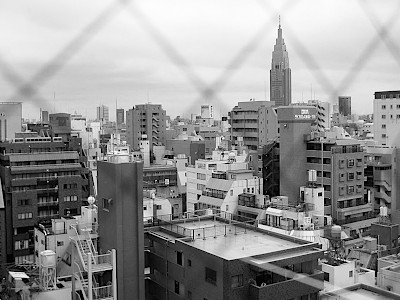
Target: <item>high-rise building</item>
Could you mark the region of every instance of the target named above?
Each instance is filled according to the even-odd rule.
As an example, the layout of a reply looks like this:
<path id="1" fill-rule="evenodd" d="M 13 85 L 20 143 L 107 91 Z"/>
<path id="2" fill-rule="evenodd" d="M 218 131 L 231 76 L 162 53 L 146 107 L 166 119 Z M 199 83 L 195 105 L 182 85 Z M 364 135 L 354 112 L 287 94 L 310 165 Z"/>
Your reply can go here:
<path id="1" fill-rule="evenodd" d="M 4 205 L 6 226 L 0 228 L 0 237 L 6 237 L 6 253 L 1 253 L 0 257 L 4 260 L 0 264 L 5 262 L 20 263 L 27 261 L 34 261 L 34 250 L 32 246 L 34 242 L 33 231 L 33 226 L 39 222 L 43 223 L 50 222 L 52 218 L 71 216 L 80 214 L 81 205 L 90 191 L 90 180 L 87 169 L 80 164 L 81 160 L 77 151 L 68 151 L 61 137 L 31 137 L 27 138 L 19 138 L 12 142 L 0 143 L 0 150 L 2 154 L 0 161 L 0 170 L 2 201 L 0 201 L 0 209 Z"/>
<path id="2" fill-rule="evenodd" d="M 97 107 L 97 115 L 96 120 L 99 121 L 103 121 L 101 122 L 105 123 L 109 122 L 109 107 L 104 105 L 100 105 L 102 106 Z"/>
<path id="3" fill-rule="evenodd" d="M 130 157 L 126 156 L 116 155 L 113 161 L 98 161 L 98 192 L 99 206 L 98 210 L 99 220 L 99 233 L 101 237 L 99 247 L 103 254 L 112 249 L 116 249 L 118 288 L 118 299 L 145 299 L 144 295 L 145 291 L 144 280 L 144 250 L 143 207 L 143 162 L 128 162 Z"/>
<path id="4" fill-rule="evenodd" d="M 400 90 L 395 91 L 380 91 L 374 93 L 373 120 L 374 126 L 374 140 L 378 141 L 382 145 L 394 147 L 400 147 L 400 132 L 399 128 L 400 120 Z"/>
<path id="5" fill-rule="evenodd" d="M 282 29 L 279 21 L 278 35 L 274 49 L 272 53 L 272 60 L 270 74 L 270 101 L 274 101 L 276 106 L 285 106 L 291 104 L 291 70 L 289 66 L 289 61 L 288 54 L 284 40 L 282 36 Z"/>
<path id="6" fill-rule="evenodd" d="M 125 113 L 124 109 L 120 108 L 118 109 L 116 109 L 116 122 L 118 126 L 124 124 L 125 122 Z"/>
<path id="7" fill-rule="evenodd" d="M 316 100 L 309 100 L 307 105 L 311 105 L 316 107 L 317 109 L 317 116 L 316 122 L 317 130 L 322 132 L 326 130 L 327 129 L 331 128 L 331 117 L 330 104 L 331 103 L 322 101 Z"/>
<path id="8" fill-rule="evenodd" d="M 140 148 L 140 140 L 149 140 L 150 144 L 150 150 L 151 152 L 154 145 L 166 145 L 166 111 L 162 109 L 162 106 L 158 104 L 141 104 L 127 111 L 126 116 L 127 129 L 126 134 L 128 144 L 135 150 Z"/>
<path id="9" fill-rule="evenodd" d="M 349 96 L 340 96 L 338 97 L 339 113 L 342 115 L 346 117 L 349 116 L 351 116 L 351 97 Z"/>
<path id="10" fill-rule="evenodd" d="M 277 117 L 275 109 L 273 108 L 274 102 L 270 101 L 247 101 L 245 102 L 239 102 L 237 106 L 234 107 L 230 113 L 231 129 L 231 134 L 232 144 L 237 146 L 239 143 L 239 139 L 242 139 L 244 145 L 248 147 L 251 150 L 257 150 L 259 145 L 266 145 L 271 140 L 275 139 L 278 135 L 278 128 Z"/>
<path id="11" fill-rule="evenodd" d="M 22 128 L 22 102 L 0 102 L 0 142 L 13 139 L 16 132 L 21 132 Z"/>
<path id="12" fill-rule="evenodd" d="M 307 181 L 306 164 L 306 145 L 304 142 L 304 135 L 310 133 L 312 123 L 315 122 L 316 116 L 316 108 L 312 106 L 303 106 L 298 105 L 294 106 L 281 107 L 277 108 L 278 120 L 280 127 L 280 191 L 281 195 L 288 196 L 290 204 L 298 205 L 299 191 L 300 186 L 305 186 Z"/>

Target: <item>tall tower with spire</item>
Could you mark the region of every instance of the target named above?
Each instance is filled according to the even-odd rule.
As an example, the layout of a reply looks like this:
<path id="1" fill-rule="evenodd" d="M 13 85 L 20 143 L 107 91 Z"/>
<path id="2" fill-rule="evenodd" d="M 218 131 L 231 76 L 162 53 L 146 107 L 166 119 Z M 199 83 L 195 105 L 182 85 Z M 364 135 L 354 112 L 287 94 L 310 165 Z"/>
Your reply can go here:
<path id="1" fill-rule="evenodd" d="M 285 106 L 291 104 L 291 70 L 289 66 L 289 61 L 288 54 L 284 40 L 282 36 L 282 30 L 279 17 L 278 37 L 272 53 L 272 60 L 270 74 L 270 100 L 275 102 L 275 106 Z"/>

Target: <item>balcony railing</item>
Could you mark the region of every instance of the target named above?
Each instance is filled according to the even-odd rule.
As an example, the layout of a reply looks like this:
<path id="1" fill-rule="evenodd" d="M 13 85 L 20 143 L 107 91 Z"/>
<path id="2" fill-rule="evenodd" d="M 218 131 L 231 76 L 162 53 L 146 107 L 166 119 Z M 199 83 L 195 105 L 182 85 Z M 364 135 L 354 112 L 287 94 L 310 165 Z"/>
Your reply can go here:
<path id="1" fill-rule="evenodd" d="M 106 285 L 108 286 L 104 286 L 93 288 L 93 294 L 92 292 L 93 298 L 95 300 L 104 299 L 108 299 L 113 298 L 113 289 L 112 285 Z"/>
<path id="2" fill-rule="evenodd" d="M 40 206 L 55 206 L 59 204 L 59 201 L 49 201 L 47 202 L 38 202 L 37 205 Z"/>

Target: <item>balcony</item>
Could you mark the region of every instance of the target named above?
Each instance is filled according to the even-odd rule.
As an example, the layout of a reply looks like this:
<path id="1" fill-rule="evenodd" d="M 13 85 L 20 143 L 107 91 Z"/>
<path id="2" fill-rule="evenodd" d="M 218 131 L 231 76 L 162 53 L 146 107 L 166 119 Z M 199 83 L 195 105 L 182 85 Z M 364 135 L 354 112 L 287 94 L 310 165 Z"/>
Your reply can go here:
<path id="1" fill-rule="evenodd" d="M 59 202 L 57 201 L 50 201 L 46 202 L 39 202 L 37 203 L 38 207 L 54 206 L 58 206 Z"/>
<path id="2" fill-rule="evenodd" d="M 315 271 L 314 274 L 296 274 L 294 278 L 276 283 L 268 284 L 261 286 L 254 284 L 250 284 L 249 289 L 249 299 L 288 299 L 292 298 L 296 299 L 300 297 L 321 291 L 324 287 L 323 272 L 319 271 Z"/>

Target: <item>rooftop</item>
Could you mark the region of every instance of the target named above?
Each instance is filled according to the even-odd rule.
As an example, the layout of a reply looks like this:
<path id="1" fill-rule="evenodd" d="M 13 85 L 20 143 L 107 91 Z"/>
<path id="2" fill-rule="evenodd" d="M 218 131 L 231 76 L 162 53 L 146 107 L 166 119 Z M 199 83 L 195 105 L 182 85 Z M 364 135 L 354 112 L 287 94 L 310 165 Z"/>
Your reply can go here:
<path id="1" fill-rule="evenodd" d="M 321 295 L 320 299 L 324 300 L 333 299 L 347 299 L 368 300 L 372 300 L 370 299 L 379 300 L 400 299 L 400 295 L 381 289 L 377 287 L 368 286 L 363 284 L 357 284 L 344 289 L 336 290 Z"/>
<path id="2" fill-rule="evenodd" d="M 193 247 L 226 260 L 232 260 L 258 256 L 253 263 L 260 264 L 268 262 L 270 256 L 274 260 L 286 259 L 301 254 L 305 251 L 309 253 L 321 251 L 318 249 L 313 250 L 313 246 L 317 248 L 317 243 L 313 243 L 285 235 L 282 235 L 258 228 L 248 222 L 241 222 L 231 219 L 235 216 L 224 212 L 220 213 L 200 216 L 190 216 L 184 219 L 168 222 L 170 224 L 163 224 L 156 230 L 156 234 L 165 238 L 170 239 L 172 233 L 179 236 L 173 239 L 180 239 L 181 242 L 189 244 Z M 299 248 L 296 252 L 287 252 L 287 250 L 293 250 Z M 148 231 L 153 232 L 155 228 L 153 228 Z"/>

